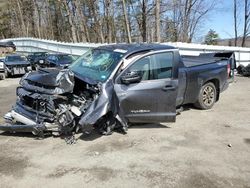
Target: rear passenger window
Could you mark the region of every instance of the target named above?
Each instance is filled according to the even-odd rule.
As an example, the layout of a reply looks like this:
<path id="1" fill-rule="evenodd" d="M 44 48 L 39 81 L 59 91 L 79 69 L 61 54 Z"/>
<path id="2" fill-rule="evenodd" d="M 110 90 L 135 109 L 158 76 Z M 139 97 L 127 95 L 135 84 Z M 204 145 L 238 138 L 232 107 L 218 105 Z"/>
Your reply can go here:
<path id="1" fill-rule="evenodd" d="M 161 53 L 153 55 L 151 57 L 153 65 L 152 66 L 153 71 L 154 79 L 158 79 L 171 78 L 172 76 L 173 53 L 171 52 L 164 52 L 166 53 Z"/>

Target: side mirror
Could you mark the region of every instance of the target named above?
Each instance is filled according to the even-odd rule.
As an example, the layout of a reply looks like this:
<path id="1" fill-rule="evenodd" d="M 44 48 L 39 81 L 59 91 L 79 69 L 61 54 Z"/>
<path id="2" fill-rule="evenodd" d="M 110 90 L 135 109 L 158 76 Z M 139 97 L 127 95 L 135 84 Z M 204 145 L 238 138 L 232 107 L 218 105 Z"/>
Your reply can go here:
<path id="1" fill-rule="evenodd" d="M 134 72 L 129 72 L 125 74 L 125 75 L 121 77 L 121 82 L 124 84 L 128 84 L 126 85 L 133 83 L 137 83 L 141 81 L 142 77 L 140 73 L 139 72 L 133 71 Z"/>

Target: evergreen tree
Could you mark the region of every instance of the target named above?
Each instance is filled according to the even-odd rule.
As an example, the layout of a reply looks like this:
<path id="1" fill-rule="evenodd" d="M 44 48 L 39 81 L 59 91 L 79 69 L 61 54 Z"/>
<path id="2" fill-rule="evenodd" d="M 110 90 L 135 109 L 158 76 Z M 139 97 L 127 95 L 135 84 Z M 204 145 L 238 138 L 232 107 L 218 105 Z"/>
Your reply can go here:
<path id="1" fill-rule="evenodd" d="M 205 35 L 205 39 L 204 43 L 208 45 L 216 45 L 219 38 L 219 35 L 215 32 L 217 31 L 215 31 L 211 29 L 210 29 L 206 36 Z"/>

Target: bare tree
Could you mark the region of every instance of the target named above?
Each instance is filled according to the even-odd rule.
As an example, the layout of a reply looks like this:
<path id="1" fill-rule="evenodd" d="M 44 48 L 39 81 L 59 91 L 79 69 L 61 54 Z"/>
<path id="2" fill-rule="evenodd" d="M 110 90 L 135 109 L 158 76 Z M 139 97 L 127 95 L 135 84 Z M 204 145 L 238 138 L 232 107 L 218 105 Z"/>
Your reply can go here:
<path id="1" fill-rule="evenodd" d="M 160 0 L 155 0 L 155 5 L 156 3 L 155 10 L 155 16 L 156 30 L 155 35 L 156 33 L 156 41 L 159 42 L 161 41 L 160 28 Z"/>
<path id="2" fill-rule="evenodd" d="M 88 1 L 88 2 L 91 13 L 92 18 L 93 16 L 94 22 L 94 29 L 97 35 L 95 35 L 97 40 L 95 41 L 97 42 L 105 43 L 103 42 L 105 42 L 103 34 L 102 26 L 102 22 L 101 18 L 102 19 L 99 12 L 99 8 L 98 1 L 96 0 L 92 0 Z"/>
<path id="3" fill-rule="evenodd" d="M 128 43 L 131 43 L 132 42 L 131 37 L 130 29 L 128 20 L 126 7 L 125 0 L 122 0 L 123 10 L 124 17 L 126 28 L 127 35 Z"/>
<path id="4" fill-rule="evenodd" d="M 71 1 L 64 0 L 64 5 L 67 15 L 68 20 L 70 25 L 72 37 L 72 42 L 76 42 L 78 41 L 77 38 L 76 27 L 74 21 L 74 17 L 73 6 L 74 6 Z"/>
<path id="5" fill-rule="evenodd" d="M 77 20 L 80 27 L 80 30 L 81 34 L 80 34 L 82 38 L 81 41 L 84 42 L 90 42 L 89 31 L 87 24 L 87 21 L 85 15 L 83 13 L 83 9 L 85 5 L 86 4 L 81 4 L 81 1 L 80 0 L 76 0 L 75 2 L 76 12 L 78 16 L 78 20 Z"/>
<path id="6" fill-rule="evenodd" d="M 24 32 L 25 32 L 25 26 L 26 28 L 25 23 L 23 16 L 23 13 L 21 7 L 22 5 L 20 0 L 17 0 L 18 11 L 19 19 L 20 17 L 21 27 L 21 31 Z"/>
<path id="7" fill-rule="evenodd" d="M 198 27 L 202 20 L 211 10 L 213 10 L 215 4 L 215 0 L 208 2 L 209 1 L 199 0 L 185 0 L 182 5 L 178 6 L 182 12 L 180 13 L 181 17 L 180 40 L 183 42 L 191 42 L 196 32 Z M 180 8 L 180 6 L 182 7 L 184 8 Z"/>
<path id="8" fill-rule="evenodd" d="M 234 31 L 235 33 L 234 46 L 237 46 L 238 33 L 237 32 L 237 0 L 234 0 Z"/>
<path id="9" fill-rule="evenodd" d="M 212 10 L 214 1 L 204 0 L 112 0 L 10 0 L 5 2 L 7 8 L 0 9 L 1 19 L 5 22 L 0 22 L 0 37 L 8 37 L 29 36 L 56 40 L 78 42 L 99 42 L 103 43 L 122 42 L 126 41 L 130 43 L 133 41 L 138 42 L 149 42 L 174 41 L 191 42 L 194 37 L 199 33 L 199 27 L 207 14 Z M 248 33 L 248 26 L 246 26 L 246 36 Z"/>
<path id="10" fill-rule="evenodd" d="M 241 46 L 244 47 L 245 47 L 245 45 L 246 39 L 249 34 L 249 29 L 250 13 L 250 5 L 248 0 L 245 0 L 244 3 L 244 26 L 243 33 L 242 42 Z"/>

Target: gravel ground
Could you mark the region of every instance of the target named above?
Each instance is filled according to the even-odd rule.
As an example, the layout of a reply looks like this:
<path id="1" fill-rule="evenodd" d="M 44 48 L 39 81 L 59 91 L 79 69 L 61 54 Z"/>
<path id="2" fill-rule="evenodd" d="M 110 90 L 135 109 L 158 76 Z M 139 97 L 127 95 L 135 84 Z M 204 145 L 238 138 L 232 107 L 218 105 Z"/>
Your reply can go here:
<path id="1" fill-rule="evenodd" d="M 116 133 L 110 136 L 103 136 L 93 133 L 89 135 L 77 134 L 78 139 L 76 145 L 66 145 L 63 139 L 50 137 L 40 140 L 29 134 L 14 134 L 0 133 L 0 187 L 80 187 L 201 187 L 250 187 L 250 78 L 236 77 L 236 82 L 230 85 L 229 89 L 222 94 L 220 100 L 211 110 L 201 111 L 192 108 L 181 113 L 177 118 L 177 122 L 172 124 L 158 124 L 135 126 L 130 128 L 127 135 L 123 135 Z M 18 84 L 19 78 L 0 81 L 0 117 L 10 109 L 15 100 L 15 89 Z M 1 117 L 0 122 L 4 122 Z"/>

